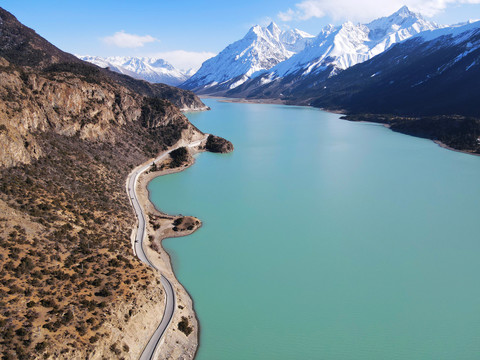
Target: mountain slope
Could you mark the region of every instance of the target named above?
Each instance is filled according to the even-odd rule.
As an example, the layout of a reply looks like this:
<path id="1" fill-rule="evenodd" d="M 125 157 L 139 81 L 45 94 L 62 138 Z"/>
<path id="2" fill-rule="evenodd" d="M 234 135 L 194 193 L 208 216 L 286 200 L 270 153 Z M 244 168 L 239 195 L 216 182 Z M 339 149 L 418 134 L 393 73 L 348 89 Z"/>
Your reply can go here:
<path id="1" fill-rule="evenodd" d="M 0 55 L 10 63 L 20 66 L 28 66 L 37 70 L 56 72 L 61 71 L 66 72 L 87 78 L 92 81 L 103 81 L 114 82 L 144 96 L 158 97 L 169 100 L 184 111 L 189 110 L 203 110 L 207 108 L 192 92 L 163 84 L 154 84 L 144 81 L 139 81 L 130 77 L 97 67 L 59 49 L 40 36 L 33 30 L 23 25 L 9 12 L 2 10 L 0 14 L 0 28 L 9 30 L 0 32 Z"/>
<path id="2" fill-rule="evenodd" d="M 163 85 L 150 84 L 88 64 L 60 50 L 17 21 L 13 15 L 0 8 L 0 268 L 0 351 L 5 359 L 53 358 L 57 359 L 110 358 L 137 359 L 157 325 L 157 318 L 151 314 L 163 314 L 164 299 L 158 273 L 139 262 L 131 252 L 130 235 L 135 221 L 125 189 L 125 180 L 131 169 L 154 156 L 167 147 L 204 136 L 170 100 L 192 106 L 201 102 L 190 92 Z M 184 315 L 188 310 L 178 308 L 177 313 Z M 170 345 L 183 347 L 183 343 Z"/>
<path id="3" fill-rule="evenodd" d="M 312 78 L 321 81 L 333 76 L 350 67 L 368 60 L 385 51 L 395 44 L 411 37 L 423 31 L 431 30 L 439 28 L 436 24 L 425 21 L 421 15 L 411 12 L 406 6 L 388 17 L 378 19 L 364 25 L 360 24 L 356 25 L 349 22 L 337 27 L 330 25 L 324 28 L 316 38 L 312 40 L 304 50 L 275 66 L 257 78 L 250 81 L 242 86 L 227 93 L 228 96 L 258 96 L 281 97 L 297 88 L 301 88 L 310 83 Z"/>
<path id="4" fill-rule="evenodd" d="M 312 36 L 299 30 L 282 31 L 273 21 L 268 27 L 253 26 L 244 38 L 231 44 L 216 56 L 204 62 L 201 68 L 180 87 L 193 90 L 199 93 L 213 93 L 217 91 L 232 89 L 240 85 L 249 79 L 285 60 L 304 48 Z"/>
<path id="5" fill-rule="evenodd" d="M 452 148 L 468 152 L 480 153 L 480 103 L 477 98 L 480 88 L 480 22 L 423 33 L 415 37 L 397 45 L 380 55 L 346 70 L 338 75 L 320 83 L 291 94 L 289 102 L 307 104 L 332 110 L 339 110 L 348 114 L 346 119 L 385 123 L 394 131 L 439 141 Z"/>
<path id="6" fill-rule="evenodd" d="M 74 56 L 60 50 L 43 38 L 37 35 L 35 31 L 22 25 L 12 14 L 0 8 L 0 28 L 9 30 L 0 32 L 0 50 L 3 58 L 10 62 L 23 66 L 44 67 L 56 63 L 64 62 L 75 63 L 81 63 L 81 61 Z"/>
<path id="7" fill-rule="evenodd" d="M 364 63 L 351 68 L 319 85 L 298 92 L 292 97 L 308 99 L 315 106 L 342 108 L 354 112 L 389 113 L 407 115 L 458 115 L 480 116 L 480 104 L 476 93 L 480 88 L 480 21 L 467 25 L 426 32 L 395 46 L 390 50 Z"/>
<path id="8" fill-rule="evenodd" d="M 186 81 L 190 76 L 175 68 L 163 59 L 142 57 L 110 57 L 104 58 L 96 56 L 77 56 L 82 60 L 89 62 L 103 68 L 108 68 L 113 71 L 130 76 L 134 78 L 148 81 L 154 83 L 164 83 L 164 84 L 176 86 Z"/>

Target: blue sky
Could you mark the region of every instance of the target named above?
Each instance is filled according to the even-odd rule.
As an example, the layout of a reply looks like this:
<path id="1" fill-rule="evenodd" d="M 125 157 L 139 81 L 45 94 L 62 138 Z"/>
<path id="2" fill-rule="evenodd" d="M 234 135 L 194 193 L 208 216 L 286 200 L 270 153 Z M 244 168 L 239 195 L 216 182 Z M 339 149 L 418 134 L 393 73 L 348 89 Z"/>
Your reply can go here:
<path id="1" fill-rule="evenodd" d="M 19 20 L 62 49 L 72 53 L 104 56 L 121 55 L 155 56 L 162 55 L 175 65 L 182 68 L 197 66 L 207 57 L 219 52 L 230 43 L 241 38 L 253 24 L 267 25 L 272 19 L 282 27 L 295 27 L 316 35 L 327 22 L 337 24 L 347 20 L 366 22 L 378 17 L 391 14 L 404 4 L 427 15 L 429 19 L 440 23 L 449 24 L 480 17 L 480 0 L 296 0 L 245 0 L 228 2 L 217 0 L 192 1 L 188 0 L 140 0 L 134 1 L 110 0 L 84 0 L 80 1 L 52 0 L 3 0 L 1 6 L 15 15 Z"/>

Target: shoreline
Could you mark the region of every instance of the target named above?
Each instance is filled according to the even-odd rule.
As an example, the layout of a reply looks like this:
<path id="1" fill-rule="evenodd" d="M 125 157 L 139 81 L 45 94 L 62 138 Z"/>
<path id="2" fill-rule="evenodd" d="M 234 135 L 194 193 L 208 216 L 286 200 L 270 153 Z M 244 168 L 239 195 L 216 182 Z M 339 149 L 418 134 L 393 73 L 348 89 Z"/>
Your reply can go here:
<path id="1" fill-rule="evenodd" d="M 236 103 L 259 104 L 282 105 L 287 105 L 285 101 L 278 99 L 255 99 L 235 98 L 231 98 L 219 96 L 201 95 L 197 95 L 199 98 L 204 99 L 215 99 L 219 101 L 219 102 L 232 103 Z"/>
<path id="2" fill-rule="evenodd" d="M 231 103 L 263 104 L 294 106 L 309 107 L 314 108 L 330 113 L 343 116 L 348 118 L 347 112 L 342 110 L 331 110 L 323 108 L 317 108 L 309 105 L 293 104 L 287 104 L 284 100 L 276 99 L 251 99 L 251 100 L 243 98 L 231 98 L 219 96 L 203 95 L 197 95 L 201 98 L 210 99 L 216 99 L 220 102 Z M 404 135 L 412 136 L 418 138 L 423 138 L 418 136 L 417 136 L 402 132 L 396 131 L 391 129 L 391 124 L 366 120 L 355 120 L 347 118 L 340 118 L 340 120 L 344 120 L 352 122 L 367 123 L 381 125 L 392 131 L 400 133 Z M 433 142 L 442 148 L 453 151 L 469 155 L 480 156 L 480 154 L 470 151 L 453 148 L 438 140 L 426 138 L 424 138 Z"/>
<path id="3" fill-rule="evenodd" d="M 199 219 L 200 225 L 190 232 L 167 236 L 160 236 L 158 239 L 161 251 L 168 257 L 168 263 L 175 281 L 187 295 L 191 303 L 191 311 L 195 319 L 196 331 L 192 332 L 194 335 L 195 342 L 193 355 L 190 359 L 195 359 L 200 343 L 200 322 L 196 312 L 194 299 L 188 291 L 179 280 L 176 275 L 173 266 L 171 256 L 165 249 L 163 246 L 163 240 L 171 238 L 178 238 L 191 235 L 203 226 L 203 222 Z M 162 216 L 171 216 L 176 217 L 176 215 L 170 215 L 157 208 L 150 199 L 150 191 L 148 188 L 149 183 L 157 177 L 179 173 L 189 168 L 194 165 L 196 162 L 192 155 L 192 159 L 187 166 L 181 168 L 159 171 L 150 173 L 141 180 L 141 186 L 146 190 L 147 196 L 145 202 L 154 207 L 154 211 Z M 197 154 L 207 151 L 201 150 L 194 153 Z M 144 199 L 142 199 L 142 206 L 145 206 Z M 149 234 L 147 231 L 147 238 Z"/>
<path id="4" fill-rule="evenodd" d="M 438 140 L 430 140 L 432 141 L 440 147 L 448 150 L 457 152 L 469 155 L 480 156 L 480 154 L 467 151 L 453 148 L 449 146 Z"/>
<path id="5" fill-rule="evenodd" d="M 251 100 L 243 98 L 230 98 L 221 96 L 203 95 L 196 95 L 201 98 L 210 99 L 216 99 L 220 102 L 233 103 L 262 104 L 279 105 L 294 106 L 309 107 L 314 108 L 330 113 L 343 116 L 348 118 L 347 112 L 343 110 L 331 110 L 324 108 L 319 108 L 308 105 L 294 104 L 287 104 L 284 100 L 276 99 L 253 99 Z M 453 148 L 449 146 L 438 140 L 426 138 L 424 138 L 433 142 L 442 148 L 453 151 L 476 156 L 480 156 L 480 154 L 464 150 Z M 387 128 L 393 131 L 391 128 L 391 124 L 366 120 L 355 120 L 347 118 L 341 119 L 339 120 L 344 120 L 354 122 L 377 124 L 382 125 Z M 417 136 L 406 133 L 395 131 L 402 134 L 419 138 L 423 138 L 421 137 Z"/>
<path id="6" fill-rule="evenodd" d="M 178 279 L 174 271 L 170 254 L 163 248 L 163 240 L 167 238 L 175 238 L 190 235 L 202 226 L 201 221 L 197 218 L 179 215 L 171 215 L 163 212 L 151 202 L 148 184 L 156 177 L 180 172 L 192 166 L 195 162 L 193 155 L 205 151 L 206 135 L 201 143 L 193 148 L 189 148 L 190 157 L 186 164 L 177 168 L 142 173 L 139 177 L 136 185 L 138 200 L 145 216 L 146 232 L 143 244 L 143 250 L 152 264 L 158 269 L 159 273 L 167 277 L 172 284 L 176 301 L 173 316 L 158 344 L 155 354 L 155 358 L 176 358 L 193 359 L 198 351 L 199 341 L 199 321 L 195 311 L 192 297 Z M 198 223 L 193 229 L 174 232 L 172 222 L 178 218 L 193 219 Z M 178 330 L 178 324 L 184 316 L 188 319 L 188 325 L 192 327 L 192 331 L 188 336 Z M 138 229 L 138 218 L 137 225 L 132 233 L 133 242 Z M 151 159 L 140 166 L 152 163 L 155 159 Z M 156 325 L 163 319 L 163 313 Z M 157 158 L 169 151 L 160 153 Z M 170 157 L 166 157 L 160 164 Z M 154 222 L 157 228 L 153 229 Z M 134 241 L 131 247 L 135 247 Z"/>
<path id="7" fill-rule="evenodd" d="M 162 359 L 170 358 L 195 359 L 200 345 L 200 323 L 194 305 L 194 299 L 188 291 L 181 283 L 175 274 L 170 254 L 163 248 L 163 240 L 170 238 L 177 238 L 190 235 L 203 226 L 201 220 L 190 216 L 166 214 L 152 202 L 148 186 L 151 181 L 157 177 L 181 172 L 193 166 L 196 161 L 193 155 L 205 152 L 206 135 L 200 143 L 191 148 L 184 140 L 180 140 L 175 147 L 186 146 L 189 150 L 190 158 L 180 167 L 152 172 L 146 171 L 140 175 L 137 182 L 138 200 L 144 212 L 146 223 L 146 233 L 143 248 L 149 259 L 159 270 L 159 274 L 166 275 L 172 282 L 177 301 L 172 319 L 159 342 L 154 358 Z M 191 230 L 174 232 L 170 231 L 172 227 L 167 225 L 155 230 L 152 227 L 152 221 L 157 217 L 171 221 L 180 218 L 194 218 L 200 223 Z M 193 327 L 193 332 L 186 336 L 176 328 L 181 316 L 185 316 L 191 321 L 188 325 Z M 272 104 L 287 104 L 276 102 L 253 102 L 242 99 L 234 99 L 210 96 L 205 98 L 215 99 L 220 102 L 239 103 Z M 480 156 L 479 154 L 452 148 L 438 140 L 426 139 L 445 149 L 476 156 Z M 364 120 L 358 121 L 338 118 L 342 120 L 371 124 L 380 125 L 390 129 L 390 124 Z M 141 166 L 145 166 L 176 147 L 171 148 L 159 154 L 157 158 L 144 162 Z M 343 115 L 340 113 L 318 108 L 323 111 Z M 161 164 L 170 157 L 157 162 Z M 399 132 L 404 135 L 414 136 L 406 133 Z M 153 249 L 156 243 L 159 248 Z M 293 105 L 308 107 L 308 105 Z M 132 240 L 135 237 L 132 231 Z M 135 232 L 139 230 L 137 225 Z"/>

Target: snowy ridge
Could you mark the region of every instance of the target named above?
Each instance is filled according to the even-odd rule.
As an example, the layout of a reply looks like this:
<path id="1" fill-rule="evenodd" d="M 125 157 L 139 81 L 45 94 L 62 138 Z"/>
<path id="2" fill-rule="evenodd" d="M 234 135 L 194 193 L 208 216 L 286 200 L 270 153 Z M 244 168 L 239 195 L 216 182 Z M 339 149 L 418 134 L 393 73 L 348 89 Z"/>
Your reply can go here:
<path id="1" fill-rule="evenodd" d="M 388 49 L 393 45 L 424 31 L 438 29 L 439 25 L 427 21 L 420 15 L 412 12 L 406 7 L 402 7 L 400 10 L 388 17 L 384 17 L 373 21 L 367 24 L 360 24 L 354 25 L 351 21 L 337 27 L 330 25 L 324 28 L 316 38 L 302 51 L 271 69 L 268 73 L 273 73 L 274 78 L 284 77 L 290 74 L 303 76 L 314 72 L 325 71 L 328 67 L 333 75 L 352 66 L 370 59 Z"/>
<path id="2" fill-rule="evenodd" d="M 157 58 L 139 57 L 119 57 L 121 56 L 103 58 L 96 56 L 76 56 L 80 59 L 94 64 L 100 67 L 106 68 L 110 68 L 110 70 L 136 78 L 154 83 L 163 83 L 175 86 L 185 81 L 191 76 L 191 72 L 183 72 L 175 68 L 165 60 Z"/>
<path id="3" fill-rule="evenodd" d="M 436 48 L 445 47 L 452 47 L 456 46 L 461 52 L 454 58 L 450 61 L 445 63 L 440 67 L 438 68 L 436 73 L 428 76 L 431 78 L 440 75 L 449 69 L 472 53 L 476 52 L 480 47 L 480 21 L 459 24 L 437 30 L 429 31 L 419 34 L 415 37 L 422 41 L 429 42 L 428 46 Z M 473 67 L 479 64 L 479 59 L 474 59 L 464 70 L 468 71 Z"/>
<path id="4" fill-rule="evenodd" d="M 303 50 L 308 42 L 313 36 L 297 29 L 293 30 L 283 31 L 273 22 L 267 27 L 255 26 L 250 29 L 244 38 L 231 44 L 216 56 L 206 61 L 195 75 L 181 86 L 188 89 L 194 89 L 211 88 L 219 86 L 232 89 L 289 58 L 297 52 Z"/>
<path id="5" fill-rule="evenodd" d="M 470 21 L 463 23 L 452 25 L 447 27 L 443 27 L 439 29 L 434 29 L 420 33 L 416 37 L 420 38 L 424 41 L 428 41 L 438 39 L 443 36 L 457 37 L 458 35 L 465 34 L 465 36 L 470 36 L 469 32 L 473 31 L 478 31 L 480 28 L 480 19 L 475 21 Z M 457 38 L 457 43 L 459 40 Z"/>

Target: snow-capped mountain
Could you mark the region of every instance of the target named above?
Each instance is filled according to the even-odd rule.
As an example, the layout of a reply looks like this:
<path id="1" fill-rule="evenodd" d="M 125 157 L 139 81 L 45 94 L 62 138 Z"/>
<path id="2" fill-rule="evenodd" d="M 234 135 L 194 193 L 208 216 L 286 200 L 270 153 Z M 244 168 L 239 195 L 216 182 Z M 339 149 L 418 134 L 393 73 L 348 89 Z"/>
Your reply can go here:
<path id="1" fill-rule="evenodd" d="M 426 31 L 396 45 L 379 55 L 316 84 L 312 82 L 310 88 L 304 87 L 290 94 L 290 99 L 296 98 L 296 103 L 300 102 L 330 109 L 341 109 L 353 113 L 393 114 L 414 116 L 449 115 L 480 116 L 480 103 L 477 98 L 480 88 L 480 21 L 459 26 L 453 26 L 431 31 Z M 429 127 L 422 129 L 425 137 Z"/>
<path id="2" fill-rule="evenodd" d="M 82 60 L 87 61 L 103 68 L 110 68 L 110 70 L 136 78 L 148 81 L 154 83 L 163 83 L 175 86 L 180 84 L 188 79 L 190 75 L 175 68 L 165 60 L 157 58 L 137 57 L 110 57 L 104 58 L 96 56 L 77 56 Z"/>
<path id="3" fill-rule="evenodd" d="M 231 44 L 216 56 L 204 62 L 199 71 L 183 84 L 183 88 L 195 90 L 201 92 L 206 89 L 213 91 L 220 89 L 233 89 L 253 77 L 287 59 L 296 53 L 304 49 L 306 45 L 313 36 L 297 29 L 283 31 L 273 22 L 267 27 L 255 26 L 250 29 L 244 38 Z"/>
<path id="4" fill-rule="evenodd" d="M 440 28 L 437 24 L 427 21 L 419 14 L 412 12 L 406 7 L 402 7 L 400 10 L 390 16 L 377 19 L 367 24 L 354 24 L 348 21 L 340 26 L 328 25 L 301 51 L 262 74 L 257 79 L 244 86 L 249 88 L 261 86 L 266 87 L 290 86 L 306 77 L 321 74 L 325 77 L 333 76 L 350 67 L 370 59 L 377 55 L 382 53 L 394 45 L 424 31 L 432 30 Z"/>

